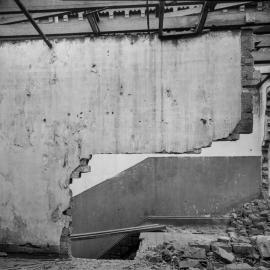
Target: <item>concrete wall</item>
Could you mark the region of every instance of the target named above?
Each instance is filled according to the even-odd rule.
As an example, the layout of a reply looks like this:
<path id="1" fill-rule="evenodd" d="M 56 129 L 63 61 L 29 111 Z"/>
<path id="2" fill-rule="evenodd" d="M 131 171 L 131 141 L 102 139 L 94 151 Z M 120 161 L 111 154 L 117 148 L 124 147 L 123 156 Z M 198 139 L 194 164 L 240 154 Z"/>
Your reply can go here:
<path id="1" fill-rule="evenodd" d="M 73 233 L 92 232 L 120 228 L 131 227 L 142 223 L 144 218 L 148 216 L 201 216 L 207 214 L 222 214 L 241 203 L 248 201 L 259 196 L 260 192 L 261 166 L 261 157 L 185 157 L 149 158 L 121 173 L 117 176 L 106 181 L 74 197 L 73 210 Z M 101 255 L 105 248 L 109 247 L 111 242 L 115 242 L 115 237 L 111 239 L 109 237 L 105 239 L 74 241 L 72 245 L 74 256 L 95 258 Z"/>
<path id="2" fill-rule="evenodd" d="M 79 159 L 93 153 L 149 153 L 165 151 L 182 152 L 210 145 L 212 141 L 226 137 L 231 133 L 241 118 L 241 45 L 239 32 L 212 32 L 201 37 L 176 41 L 160 42 L 157 37 L 106 37 L 95 39 L 81 39 L 53 41 L 54 50 L 49 50 L 42 41 L 31 41 L 15 43 L 2 43 L 0 49 L 0 136 L 0 243 L 15 245 L 30 243 L 44 249 L 59 251 L 59 243 L 63 228 L 68 227 L 69 217 L 61 213 L 69 206 L 70 196 L 68 186 L 70 174 L 79 163 Z"/>

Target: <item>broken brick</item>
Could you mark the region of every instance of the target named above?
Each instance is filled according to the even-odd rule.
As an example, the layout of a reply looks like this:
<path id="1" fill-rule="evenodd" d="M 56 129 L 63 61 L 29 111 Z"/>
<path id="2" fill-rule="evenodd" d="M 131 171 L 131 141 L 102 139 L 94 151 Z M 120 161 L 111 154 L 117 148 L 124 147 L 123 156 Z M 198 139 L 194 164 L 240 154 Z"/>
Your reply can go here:
<path id="1" fill-rule="evenodd" d="M 259 235 L 256 239 L 256 244 L 260 254 L 262 258 L 270 258 L 270 236 Z"/>
<path id="2" fill-rule="evenodd" d="M 254 249 L 252 245 L 247 243 L 234 243 L 232 244 L 233 252 L 240 255 L 251 255 L 253 251 L 253 249 Z"/>
<path id="3" fill-rule="evenodd" d="M 232 253 L 228 252 L 222 248 L 218 247 L 214 250 L 214 253 L 219 257 L 225 262 L 227 263 L 231 263 L 235 260 L 235 256 Z"/>
<path id="4" fill-rule="evenodd" d="M 188 269 L 193 267 L 200 266 L 200 264 L 198 260 L 190 259 L 186 259 L 182 261 L 179 264 L 179 268 L 182 269 L 182 268 L 186 269 L 186 268 Z"/>
<path id="5" fill-rule="evenodd" d="M 196 259 L 205 259 L 206 257 L 206 252 L 204 248 L 192 247 L 189 248 L 184 251 L 184 257 L 188 257 Z"/>

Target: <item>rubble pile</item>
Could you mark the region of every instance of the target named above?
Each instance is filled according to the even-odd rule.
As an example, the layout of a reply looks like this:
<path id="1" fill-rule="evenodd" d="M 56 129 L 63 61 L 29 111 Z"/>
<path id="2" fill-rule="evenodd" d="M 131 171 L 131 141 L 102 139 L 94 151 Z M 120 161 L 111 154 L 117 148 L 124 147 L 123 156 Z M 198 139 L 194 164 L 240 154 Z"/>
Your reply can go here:
<path id="1" fill-rule="evenodd" d="M 160 267 L 165 261 L 170 267 L 170 269 L 193 270 L 263 270 L 270 269 L 270 237 L 266 236 L 262 236 L 255 239 L 251 239 L 242 237 L 235 239 L 228 237 L 221 236 L 217 241 L 211 243 L 209 246 L 197 244 L 181 249 L 176 248 L 173 241 L 169 242 L 164 242 L 163 244 L 153 248 L 149 248 L 148 252 L 145 255 L 144 259 L 154 265 L 156 265 L 156 269 L 164 269 Z"/>
<path id="2" fill-rule="evenodd" d="M 270 235 L 270 200 L 261 200 L 257 199 L 249 203 L 244 204 L 241 208 L 235 211 L 231 215 L 231 223 L 230 221 L 231 227 L 229 228 L 233 232 L 237 232 L 238 235 L 246 236 L 263 235 Z"/>
<path id="3" fill-rule="evenodd" d="M 181 248 L 175 248 L 178 246 L 176 241 L 165 242 L 155 247 L 150 247 L 148 252 L 145 253 L 144 259 L 150 262 L 158 268 L 155 269 L 164 269 L 159 266 L 165 263 L 172 269 L 191 270 L 261 270 L 270 269 L 270 200 L 257 200 L 245 204 L 230 214 L 230 221 L 226 229 L 226 233 L 217 237 L 215 241 L 210 241 L 209 244 L 197 242 L 190 243 L 187 247 Z"/>

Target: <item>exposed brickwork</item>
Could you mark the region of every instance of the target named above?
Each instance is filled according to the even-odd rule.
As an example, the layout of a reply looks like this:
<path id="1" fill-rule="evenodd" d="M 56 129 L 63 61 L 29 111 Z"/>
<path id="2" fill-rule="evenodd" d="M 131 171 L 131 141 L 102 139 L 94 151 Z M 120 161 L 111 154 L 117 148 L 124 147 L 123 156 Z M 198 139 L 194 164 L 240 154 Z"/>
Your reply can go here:
<path id="1" fill-rule="evenodd" d="M 254 41 L 253 34 L 252 30 L 243 30 L 241 33 L 241 81 L 242 85 L 241 106 L 241 119 L 240 121 L 230 136 L 229 136 L 223 140 L 239 140 L 239 134 L 248 134 L 252 133 L 253 129 L 253 97 L 259 93 L 256 85 L 260 82 L 261 74 L 255 70 L 254 65 L 254 60 L 252 54 L 253 49 L 254 51 Z"/>
<path id="2" fill-rule="evenodd" d="M 269 157 L 270 137 L 270 91 L 270 87 L 268 87 L 266 95 L 266 105 L 265 114 L 264 139 L 262 147 L 262 193 L 265 199 L 269 197 Z"/>
<path id="3" fill-rule="evenodd" d="M 252 133 L 253 127 L 253 104 L 253 94 L 248 91 L 247 91 L 244 89 L 242 93 L 242 101 L 241 106 L 242 104 L 241 113 L 241 120 L 239 123 L 238 128 L 239 132 L 243 134 L 247 134 Z"/>
<path id="4" fill-rule="evenodd" d="M 241 120 L 237 128 L 237 132 L 245 134 L 252 133 L 253 127 L 253 95 L 259 93 L 256 89 L 256 85 L 260 82 L 260 73 L 256 72 L 254 66 L 254 60 L 252 54 L 253 49 L 254 51 L 254 40 L 252 30 L 243 30 L 241 33 L 241 51 L 242 55 L 241 59 L 242 89 L 243 87 L 242 94 L 242 101 Z"/>
<path id="5" fill-rule="evenodd" d="M 252 52 L 254 49 L 254 41 L 253 34 L 252 30 L 243 30 L 241 33 L 241 44 L 242 56 L 241 60 L 242 74 L 242 87 L 245 88 L 256 88 L 256 86 L 260 81 L 260 73 L 254 69 L 254 62 L 252 54 Z"/>

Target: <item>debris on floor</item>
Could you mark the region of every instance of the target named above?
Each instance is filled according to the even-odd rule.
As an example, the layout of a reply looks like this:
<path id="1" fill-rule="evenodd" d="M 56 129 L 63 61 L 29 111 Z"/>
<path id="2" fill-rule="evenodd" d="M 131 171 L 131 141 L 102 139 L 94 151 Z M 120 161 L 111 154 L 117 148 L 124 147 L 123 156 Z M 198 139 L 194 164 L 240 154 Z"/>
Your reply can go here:
<path id="1" fill-rule="evenodd" d="M 227 229 L 240 235 L 244 236 L 265 235 L 270 235 L 270 200 L 257 199 L 249 203 L 246 203 L 241 207 L 235 211 L 231 215 L 231 227 Z"/>
<path id="2" fill-rule="evenodd" d="M 134 260 L 94 260 L 75 258 L 68 260 L 52 260 L 22 259 L 9 257 L 6 253 L 0 252 L 0 269 L 44 269 L 57 270 L 74 269 L 129 270 L 154 270 L 152 269 L 177 270 L 265 270 L 270 269 L 270 200 L 255 200 L 245 204 L 238 209 L 229 214 L 231 218 L 229 224 L 220 225 L 186 226 L 176 227 L 172 226 L 168 226 L 165 232 L 145 232 L 140 234 L 140 246 L 137 252 Z"/>
<path id="3" fill-rule="evenodd" d="M 218 270 L 261 270 L 270 269 L 270 200 L 255 200 L 245 204 L 241 207 L 230 214 L 231 218 L 230 224 L 225 228 L 210 228 L 206 226 L 200 226 L 196 229 L 190 227 L 185 229 L 177 227 L 176 228 L 170 227 L 167 233 L 145 233 L 141 234 L 142 243 L 137 253 L 137 259 L 142 259 L 150 262 L 158 267 L 165 262 L 173 269 L 193 270 L 197 269 Z"/>

